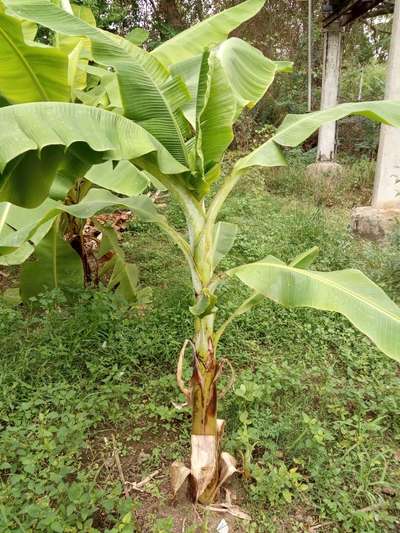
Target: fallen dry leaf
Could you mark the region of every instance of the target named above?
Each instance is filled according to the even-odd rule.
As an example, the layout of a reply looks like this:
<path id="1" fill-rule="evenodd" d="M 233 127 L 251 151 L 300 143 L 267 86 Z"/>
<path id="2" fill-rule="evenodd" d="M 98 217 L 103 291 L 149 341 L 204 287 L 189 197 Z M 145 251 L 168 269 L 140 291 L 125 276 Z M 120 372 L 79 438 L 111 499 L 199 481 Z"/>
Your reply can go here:
<path id="1" fill-rule="evenodd" d="M 229 505 L 226 503 L 222 503 L 217 505 L 210 505 L 205 507 L 205 509 L 210 511 L 222 513 L 227 513 L 237 518 L 245 520 L 251 520 L 250 515 L 241 510 L 238 506 L 234 505 Z"/>

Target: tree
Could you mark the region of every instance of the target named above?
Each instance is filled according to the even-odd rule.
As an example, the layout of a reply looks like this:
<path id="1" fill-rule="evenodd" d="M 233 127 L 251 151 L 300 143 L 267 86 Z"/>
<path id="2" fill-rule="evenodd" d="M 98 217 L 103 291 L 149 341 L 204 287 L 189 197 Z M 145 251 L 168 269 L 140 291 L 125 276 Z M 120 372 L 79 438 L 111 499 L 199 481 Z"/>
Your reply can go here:
<path id="1" fill-rule="evenodd" d="M 185 341 L 176 366 L 178 383 L 192 409 L 191 468 L 175 463 L 172 471 L 175 491 L 189 475 L 192 498 L 205 504 L 216 498 L 221 484 L 234 469 L 234 459 L 220 450 L 224 422 L 217 418 L 217 385 L 226 361 L 216 356 L 220 338 L 235 317 L 249 310 L 264 297 L 288 307 L 310 307 L 342 313 L 390 357 L 400 361 L 400 310 L 377 286 L 360 272 L 352 269 L 333 272 L 318 272 L 309 268 L 317 252 L 314 248 L 295 258 L 288 264 L 272 256 L 219 273 L 218 264 L 232 247 L 237 229 L 235 225 L 218 220 L 220 209 L 241 176 L 254 166 L 274 167 L 286 164 L 284 148 L 299 145 L 324 123 L 355 114 L 400 127 L 400 103 L 387 101 L 344 104 L 332 109 L 304 115 L 288 115 L 271 138 L 252 152 L 238 160 L 229 175 L 221 177 L 221 160 L 233 137 L 232 128 L 244 107 L 252 107 L 263 96 L 277 74 L 290 68 L 288 63 L 270 60 L 249 44 L 237 38 L 226 38 L 231 31 L 263 8 L 264 0 L 248 0 L 181 33 L 149 53 L 127 41 L 97 30 L 43 0 L 32 2 L 10 1 L 6 4 L 19 16 L 68 35 L 83 35 L 91 40 L 93 61 L 113 69 L 118 79 L 124 116 L 103 110 L 70 103 L 37 103 L 7 107 L 0 110 L 0 122 L 7 126 L 0 130 L 0 199 L 9 200 L 26 207 L 34 207 L 46 198 L 59 164 L 71 155 L 77 156 L 87 164 L 97 164 L 101 161 L 126 159 L 155 176 L 177 199 L 186 219 L 188 237 L 181 235 L 152 205 L 144 204 L 135 208 L 145 221 L 154 222 L 169 235 L 182 252 L 187 262 L 193 285 L 193 304 L 190 308 L 194 324 L 193 337 Z M 225 322 L 217 324 L 219 292 L 224 281 L 235 276 L 254 291 Z M 184 384 L 182 374 L 185 351 L 189 345 L 192 349 L 192 377 L 189 387 Z M 32 172 L 25 175 L 24 190 L 20 187 L 21 171 L 28 163 Z"/>
<path id="2" fill-rule="evenodd" d="M 123 0 L 85 0 L 81 3 L 91 9 L 97 21 L 97 26 L 108 31 L 121 35 L 125 35 L 135 27 L 141 25 L 144 14 L 139 1 Z"/>

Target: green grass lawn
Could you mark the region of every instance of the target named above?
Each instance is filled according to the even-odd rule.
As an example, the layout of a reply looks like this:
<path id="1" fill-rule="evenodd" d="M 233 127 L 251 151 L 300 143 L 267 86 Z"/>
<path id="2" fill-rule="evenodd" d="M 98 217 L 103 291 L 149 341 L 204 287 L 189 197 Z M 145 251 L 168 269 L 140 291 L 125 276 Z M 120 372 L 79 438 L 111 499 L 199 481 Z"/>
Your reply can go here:
<path id="1" fill-rule="evenodd" d="M 78 293 L 75 303 L 67 305 L 57 293 L 42 295 L 35 311 L 0 304 L 1 361 L 0 391 L 0 531 L 39 532 L 177 532 L 214 531 L 222 516 L 199 509 L 197 514 L 182 495 L 172 502 L 168 484 L 168 466 L 174 459 L 188 459 L 191 417 L 186 409 L 178 410 L 171 403 L 183 401 L 175 385 L 176 358 L 183 340 L 191 334 L 191 292 L 187 270 L 178 250 L 154 227 L 132 222 L 125 237 L 126 252 L 140 265 L 142 284 L 153 287 L 153 303 L 140 312 L 128 310 L 104 291 Z M 236 456 L 244 473 L 227 484 L 240 507 L 252 517 L 251 523 L 227 518 L 233 532 L 369 532 L 400 531 L 400 366 L 386 357 L 341 316 L 304 309 L 289 311 L 267 301 L 234 322 L 221 342 L 220 355 L 230 357 L 236 373 L 235 387 L 219 405 L 227 424 L 225 448 Z M 400 303 L 400 237 L 395 235 L 386 246 L 357 240 L 348 232 L 350 206 L 365 197 L 370 171 L 360 166 L 352 170 L 358 186 L 332 187 L 317 196 L 305 181 L 301 170 L 260 173 L 245 177 L 224 208 L 221 218 L 241 225 L 235 246 L 222 266 L 231 267 L 242 261 L 255 261 L 271 253 L 286 260 L 316 244 L 322 249 L 315 266 L 323 270 L 359 267 Z M 222 287 L 219 305 L 223 318 L 247 293 L 237 281 Z M 125 499 L 115 456 L 116 449 L 126 481 L 137 482 L 158 470 L 141 492 L 130 486 L 130 497 Z M 173 201 L 164 210 L 174 224 L 183 229 L 183 220 Z"/>

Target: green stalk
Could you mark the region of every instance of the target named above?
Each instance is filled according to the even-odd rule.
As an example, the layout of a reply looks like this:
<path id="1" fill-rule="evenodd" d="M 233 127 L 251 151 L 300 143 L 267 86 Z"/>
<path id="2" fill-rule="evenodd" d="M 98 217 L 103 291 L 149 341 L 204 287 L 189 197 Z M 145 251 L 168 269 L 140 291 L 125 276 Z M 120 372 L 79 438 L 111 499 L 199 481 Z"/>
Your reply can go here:
<path id="1" fill-rule="evenodd" d="M 220 476 L 219 464 L 220 448 L 220 438 L 218 434 L 217 411 L 217 392 L 218 364 L 214 344 L 214 314 L 209 314 L 203 317 L 196 317 L 194 321 L 194 344 L 195 352 L 194 356 L 192 380 L 192 423 L 191 490 L 192 500 L 206 504 L 211 503 L 215 497 Z M 212 280 L 213 272 L 212 250 L 213 248 L 212 233 L 205 233 L 205 224 L 203 224 L 199 238 L 194 247 L 194 261 L 201 280 L 201 292 L 195 291 L 195 297 L 198 302 Z"/>
<path id="2" fill-rule="evenodd" d="M 192 409 L 191 464 L 190 489 L 193 500 L 206 504 L 211 503 L 217 496 L 220 473 L 220 437 L 217 416 L 217 383 L 219 372 L 219 365 L 216 356 L 214 326 L 214 313 L 195 318 L 193 342 L 194 352 L 190 397 Z M 171 180 L 167 177 L 158 175 L 157 179 L 167 186 L 179 203 L 185 215 L 189 236 L 189 243 L 171 226 L 166 221 L 158 224 L 179 247 L 187 260 L 191 273 L 195 300 L 198 304 L 207 292 L 214 292 L 217 285 L 214 275 L 213 255 L 214 223 L 205 209 L 204 203 L 198 201 L 184 186 L 178 179 Z M 214 204 L 214 222 L 217 216 L 217 208 L 219 204 Z"/>
<path id="3" fill-rule="evenodd" d="M 212 231 L 217 218 L 220 211 L 225 201 L 239 180 L 241 175 L 240 171 L 233 171 L 230 175 L 226 176 L 222 184 L 218 190 L 210 204 L 207 214 L 207 219 L 205 231 L 209 233 Z"/>
<path id="4" fill-rule="evenodd" d="M 167 189 L 173 194 L 181 207 L 185 217 L 189 234 L 189 239 L 193 249 L 198 238 L 201 233 L 204 222 L 205 213 L 202 205 L 186 187 L 182 178 L 178 175 L 171 176 L 163 174 L 158 168 L 156 164 L 142 158 L 135 159 L 135 164 L 144 170 L 149 172 Z"/>
<path id="5" fill-rule="evenodd" d="M 186 240 L 171 226 L 166 222 L 158 222 L 158 225 L 170 238 L 179 248 L 182 252 L 188 264 L 191 273 L 192 281 L 193 286 L 196 293 L 200 293 L 202 287 L 199 273 L 196 266 L 190 247 Z"/>

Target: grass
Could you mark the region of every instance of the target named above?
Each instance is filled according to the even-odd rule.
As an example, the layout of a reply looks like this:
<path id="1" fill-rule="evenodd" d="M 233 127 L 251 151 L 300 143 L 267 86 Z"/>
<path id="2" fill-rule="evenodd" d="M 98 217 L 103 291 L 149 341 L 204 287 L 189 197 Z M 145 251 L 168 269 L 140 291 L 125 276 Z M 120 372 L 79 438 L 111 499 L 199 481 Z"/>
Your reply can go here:
<path id="1" fill-rule="evenodd" d="M 0 386 L 0 531 L 111 532 L 156 532 L 183 531 L 196 531 L 199 519 L 182 495 L 175 503 L 169 499 L 168 466 L 174 459 L 187 459 L 190 422 L 188 410 L 176 410 L 172 403 L 183 399 L 177 393 L 174 376 L 177 354 L 183 339 L 191 335 L 190 288 L 187 271 L 178 251 L 154 227 L 132 222 L 125 240 L 126 252 L 140 264 L 143 284 L 153 286 L 154 302 L 142 312 L 129 311 L 106 292 L 82 291 L 70 305 L 56 292 L 42 296 L 37 310 L 0 305 L 1 363 Z M 267 301 L 240 318 L 228 330 L 219 351 L 232 360 L 237 376 L 234 389 L 221 403 L 221 415 L 228 422 L 224 447 L 239 459 L 245 475 L 229 483 L 239 505 L 252 516 L 251 523 L 229 520 L 232 531 L 255 532 L 317 531 L 326 532 L 368 532 L 398 531 L 400 520 L 400 367 L 375 349 L 370 341 L 355 331 L 345 319 L 337 315 L 302 309 L 289 311 Z M 399 242 L 395 235 L 387 246 L 357 240 L 349 233 L 349 207 L 364 200 L 371 174 L 367 163 L 355 164 L 344 181 L 331 187 L 323 198 L 308 184 L 298 158 L 296 169 L 253 174 L 244 179 L 223 209 L 222 219 L 240 224 L 240 232 L 231 254 L 224 261 L 223 268 L 258 259 L 270 253 L 287 260 L 315 244 L 322 249 L 316 265 L 321 270 L 359 267 L 400 303 Z M 245 296 L 246 290 L 233 281 L 222 289 L 220 298 L 221 320 Z M 116 449 L 127 481 L 136 482 L 158 470 L 143 492 L 131 490 L 131 498 L 125 499 L 115 459 Z M 200 511 L 203 524 L 198 531 L 215 531 L 221 516 Z M 183 229 L 183 219 L 173 201 L 165 208 L 171 221 Z"/>

